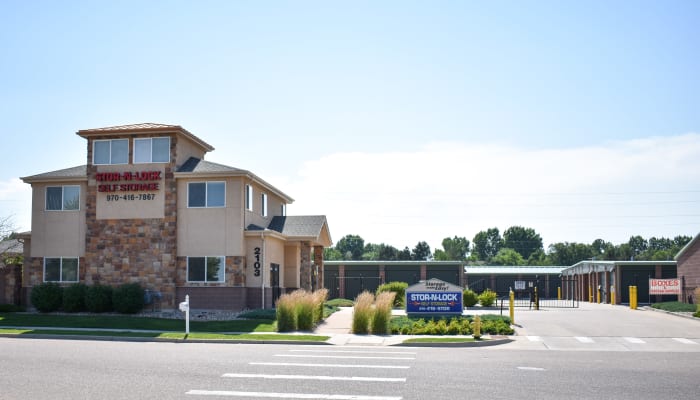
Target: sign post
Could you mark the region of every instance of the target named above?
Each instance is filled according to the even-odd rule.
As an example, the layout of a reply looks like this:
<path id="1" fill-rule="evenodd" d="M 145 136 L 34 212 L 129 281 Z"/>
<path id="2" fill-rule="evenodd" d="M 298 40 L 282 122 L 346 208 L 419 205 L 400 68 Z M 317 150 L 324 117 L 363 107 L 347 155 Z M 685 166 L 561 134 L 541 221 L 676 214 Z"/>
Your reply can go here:
<path id="1" fill-rule="evenodd" d="M 181 302 L 179 305 L 180 312 L 181 311 L 185 312 L 186 330 L 186 336 L 190 335 L 189 334 L 190 311 L 189 300 L 189 295 L 186 295 L 185 302 Z"/>

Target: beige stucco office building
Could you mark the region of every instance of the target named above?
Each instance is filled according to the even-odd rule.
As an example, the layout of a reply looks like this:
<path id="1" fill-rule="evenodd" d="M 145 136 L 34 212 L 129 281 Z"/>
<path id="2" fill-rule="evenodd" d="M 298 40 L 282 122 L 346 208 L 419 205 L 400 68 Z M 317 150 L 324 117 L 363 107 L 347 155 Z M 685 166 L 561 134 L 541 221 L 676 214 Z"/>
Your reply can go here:
<path id="1" fill-rule="evenodd" d="M 23 276 L 24 295 L 27 300 L 33 286 L 45 282 L 119 285 L 123 283 L 136 282 L 162 296 L 162 308 L 173 308 L 189 294 L 192 309 L 237 309 L 271 307 L 276 296 L 288 290 L 298 288 L 313 289 L 323 282 L 323 248 L 332 244 L 325 216 L 286 216 L 286 205 L 294 202 L 292 198 L 249 171 L 205 161 L 203 156 L 215 148 L 180 126 L 146 123 L 141 124 L 82 130 L 76 133 L 87 140 L 87 165 L 22 177 L 33 189 L 31 233 L 24 235 L 25 262 Z"/>

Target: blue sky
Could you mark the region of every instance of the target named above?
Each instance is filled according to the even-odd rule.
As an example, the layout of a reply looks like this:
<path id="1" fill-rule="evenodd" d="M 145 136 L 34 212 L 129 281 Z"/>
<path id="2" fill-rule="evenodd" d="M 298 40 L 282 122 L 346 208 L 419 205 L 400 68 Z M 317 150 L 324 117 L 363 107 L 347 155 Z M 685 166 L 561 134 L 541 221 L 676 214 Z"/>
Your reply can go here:
<path id="1" fill-rule="evenodd" d="M 179 124 L 216 147 L 209 160 L 253 171 L 295 198 L 289 214 L 327 214 L 334 240 L 352 232 L 370 241 L 412 247 L 421 239 L 436 247 L 444 237 L 458 235 L 471 239 L 478 230 L 524 224 L 537 230 L 547 243 L 566 241 L 590 242 L 599 237 L 619 244 L 633 235 L 658 236 L 693 235 L 700 231 L 700 37 L 698 1 L 552 1 L 318 2 L 202 1 L 194 2 L 20 1 L 0 1 L 0 130 L 5 155 L 0 162 L 0 215 L 13 215 L 18 229 L 29 229 L 29 187 L 16 178 L 86 163 L 85 141 L 74 133 L 80 129 L 144 122 Z"/>

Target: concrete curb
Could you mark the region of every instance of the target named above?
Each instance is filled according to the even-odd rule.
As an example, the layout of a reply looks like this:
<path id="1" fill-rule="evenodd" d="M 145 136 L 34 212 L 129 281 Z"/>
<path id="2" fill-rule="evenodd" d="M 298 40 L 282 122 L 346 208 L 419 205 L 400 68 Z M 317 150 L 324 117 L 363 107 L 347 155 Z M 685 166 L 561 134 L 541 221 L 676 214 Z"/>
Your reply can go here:
<path id="1" fill-rule="evenodd" d="M 693 320 L 700 321 L 700 318 L 694 317 L 691 312 L 689 314 L 674 312 L 658 309 L 649 306 L 645 306 L 640 308 L 644 310 L 649 311 L 663 313 L 675 316 Z"/>
<path id="2" fill-rule="evenodd" d="M 390 345 L 396 347 L 486 347 L 500 345 L 509 343 L 513 341 L 513 339 L 507 338 L 503 338 L 501 339 L 494 339 L 484 340 L 472 342 L 455 342 L 415 343 L 402 343 Z"/>
<path id="3" fill-rule="evenodd" d="M 210 340 L 202 339 L 176 339 L 158 338 L 115 336 L 70 335 L 70 334 L 63 335 L 53 334 L 0 334 L 0 337 L 22 339 L 36 339 L 69 340 L 100 341 L 125 342 L 148 342 L 171 343 L 184 344 L 205 343 L 228 344 L 275 344 L 298 345 L 333 345 L 324 341 L 305 341 L 283 340 L 257 340 L 233 339 L 229 340 L 221 339 L 214 339 Z"/>

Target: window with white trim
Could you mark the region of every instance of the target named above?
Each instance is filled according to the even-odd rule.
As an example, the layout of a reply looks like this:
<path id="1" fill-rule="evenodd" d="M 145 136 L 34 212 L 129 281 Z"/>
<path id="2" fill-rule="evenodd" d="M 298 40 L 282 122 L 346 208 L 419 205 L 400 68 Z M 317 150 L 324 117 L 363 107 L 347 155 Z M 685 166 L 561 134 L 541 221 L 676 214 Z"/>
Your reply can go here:
<path id="1" fill-rule="evenodd" d="M 193 208 L 206 208 L 225 207 L 225 197 L 226 191 L 225 186 L 225 182 L 192 182 L 188 184 L 188 207 Z"/>
<path id="2" fill-rule="evenodd" d="M 246 184 L 245 187 L 245 206 L 246 210 L 252 211 L 253 209 L 253 189 L 251 185 Z"/>
<path id="3" fill-rule="evenodd" d="M 129 143 L 129 139 L 113 139 L 111 140 L 95 140 L 93 143 L 93 164 L 96 165 L 123 164 L 128 164 Z"/>
<path id="4" fill-rule="evenodd" d="M 187 278 L 188 282 L 225 282 L 225 257 L 188 257 L 187 262 Z"/>
<path id="5" fill-rule="evenodd" d="M 158 137 L 156 138 L 144 138 L 134 139 L 134 156 L 133 154 L 134 163 L 168 163 L 170 160 L 170 137 Z"/>
<path id="6" fill-rule="evenodd" d="M 267 194 L 263 193 L 261 196 L 261 205 L 262 207 L 261 214 L 263 217 L 267 217 L 268 215 L 268 198 Z"/>
<path id="7" fill-rule="evenodd" d="M 282 203 L 284 204 L 281 204 L 280 209 L 280 215 L 282 216 L 286 216 L 286 204 Z"/>
<path id="8" fill-rule="evenodd" d="M 44 282 L 78 282 L 79 262 L 78 258 L 67 258 L 59 257 L 57 258 L 44 258 Z"/>
<path id="9" fill-rule="evenodd" d="M 80 186 L 48 186 L 46 189 L 46 196 L 45 209 L 48 211 L 74 211 L 80 209 Z"/>

